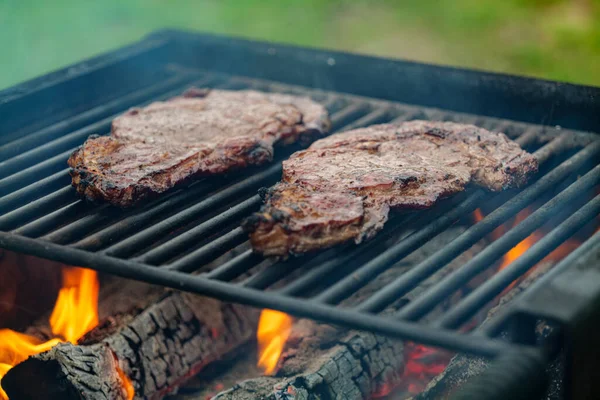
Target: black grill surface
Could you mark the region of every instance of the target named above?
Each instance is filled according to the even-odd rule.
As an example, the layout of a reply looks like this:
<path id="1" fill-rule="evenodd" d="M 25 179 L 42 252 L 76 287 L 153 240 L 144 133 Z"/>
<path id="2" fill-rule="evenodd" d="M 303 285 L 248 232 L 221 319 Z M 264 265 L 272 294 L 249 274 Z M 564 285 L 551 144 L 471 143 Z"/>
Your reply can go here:
<path id="1" fill-rule="evenodd" d="M 168 34 L 170 46 L 153 36 L 130 48 L 93 60 L 73 71 L 67 69 L 2 93 L 0 109 L 5 119 L 0 137 L 0 247 L 139 280 L 253 306 L 280 310 L 291 314 L 440 347 L 492 357 L 508 354 L 538 352 L 526 333 L 499 338 L 502 328 L 527 306 L 514 307 L 498 316 L 494 322 L 467 334 L 461 329 L 474 315 L 567 239 L 594 223 L 600 211 L 600 198 L 598 194 L 600 141 L 593 133 L 490 117 L 357 95 L 232 74 L 196 66 L 172 43 L 173 32 Z M 275 161 L 271 165 L 220 177 L 201 180 L 134 209 L 120 210 L 104 205 L 92 205 L 78 199 L 70 183 L 66 159 L 90 134 L 108 134 L 111 120 L 126 109 L 173 96 L 190 86 L 236 89 L 251 89 L 307 95 L 326 105 L 336 132 L 377 123 L 418 119 L 465 122 L 505 132 L 540 160 L 541 172 L 525 190 L 495 194 L 473 189 L 445 201 L 428 211 L 394 216 L 375 239 L 359 246 L 349 245 L 285 261 L 262 258 L 252 252 L 239 222 L 261 205 L 256 189 L 274 184 L 281 176 L 281 161 L 299 147 L 277 148 Z M 479 206 L 493 210 L 478 223 L 471 223 L 465 232 L 352 309 L 338 304 L 459 220 L 470 221 L 470 216 Z M 395 314 L 383 316 L 377 313 L 410 291 L 526 207 L 535 205 L 535 212 Z M 549 232 L 508 268 L 496 273 L 432 322 L 425 323 L 420 320 L 474 277 L 494 267 L 509 250 L 542 226 Z M 554 268 L 544 281 L 560 278 L 576 258 L 600 245 L 600 234 L 595 234 Z M 298 57 L 312 57 L 334 66 L 336 58 L 325 53 L 296 49 Z M 256 43 L 260 56 L 274 56 L 280 48 Z M 545 287 L 539 283 L 520 304 L 530 304 Z M 245 41 L 224 41 L 223 46 L 251 46 Z M 574 125 L 588 126 L 573 115 Z M 166 62 L 156 62 L 157 54 L 166 57 Z M 326 89 L 333 85 L 326 80 L 320 86 Z M 165 46 L 178 49 L 163 54 Z M 217 39 L 199 36 L 198 41 Z M 298 71 L 290 71 L 291 80 Z M 315 77 L 312 86 L 319 86 Z"/>

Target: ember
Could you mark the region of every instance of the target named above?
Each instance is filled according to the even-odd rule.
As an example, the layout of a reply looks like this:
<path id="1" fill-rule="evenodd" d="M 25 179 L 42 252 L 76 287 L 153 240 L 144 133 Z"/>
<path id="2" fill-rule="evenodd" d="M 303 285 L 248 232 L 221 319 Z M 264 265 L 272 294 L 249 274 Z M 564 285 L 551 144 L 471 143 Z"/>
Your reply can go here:
<path id="1" fill-rule="evenodd" d="M 452 353 L 434 348 L 412 343 L 407 343 L 405 349 L 405 368 L 403 373 L 402 382 L 405 390 L 412 394 L 417 394 L 423 391 L 425 387 L 433 378 L 442 373 L 452 357 Z"/>
<path id="2" fill-rule="evenodd" d="M 57 337 L 44 342 L 35 337 L 8 329 L 0 329 L 0 379 L 14 366 L 31 356 L 51 349 L 55 345 L 64 341 L 76 343 L 78 339 L 98 324 L 98 312 L 97 308 L 99 287 L 96 271 L 71 267 L 64 267 L 63 272 L 63 286 L 59 293 L 55 306 L 49 320 L 52 333 Z M 122 379 L 128 400 L 134 397 L 133 387 L 122 371 L 118 371 Z M 7 399 L 6 393 L 0 388 L 0 399 Z"/>
<path id="3" fill-rule="evenodd" d="M 257 365 L 263 369 L 265 374 L 271 374 L 275 371 L 280 356 L 283 350 L 285 344 L 290 334 L 292 326 L 292 318 L 284 313 L 277 311 L 266 309 L 262 311 L 257 332 L 257 337 L 259 348 L 259 359 Z"/>

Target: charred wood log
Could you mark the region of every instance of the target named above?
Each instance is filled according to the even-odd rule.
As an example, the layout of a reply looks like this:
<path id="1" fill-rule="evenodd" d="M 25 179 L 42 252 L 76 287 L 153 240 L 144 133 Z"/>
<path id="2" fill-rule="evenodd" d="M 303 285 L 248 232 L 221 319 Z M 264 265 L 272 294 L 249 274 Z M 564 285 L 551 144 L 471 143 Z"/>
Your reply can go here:
<path id="1" fill-rule="evenodd" d="M 219 359 L 254 336 L 258 315 L 258 311 L 204 297 L 176 292 L 166 292 L 150 306 L 139 306 L 144 309 L 137 315 L 122 313 L 107 319 L 83 338 L 78 345 L 64 344 L 57 346 L 48 352 L 33 356 L 10 370 L 2 380 L 2 386 L 11 400 L 20 399 L 127 399 L 127 393 L 123 388 L 125 379 L 130 381 L 135 391 L 135 398 L 160 398 L 172 391 L 211 362 Z M 118 301 L 119 297 L 111 296 L 111 301 Z"/>

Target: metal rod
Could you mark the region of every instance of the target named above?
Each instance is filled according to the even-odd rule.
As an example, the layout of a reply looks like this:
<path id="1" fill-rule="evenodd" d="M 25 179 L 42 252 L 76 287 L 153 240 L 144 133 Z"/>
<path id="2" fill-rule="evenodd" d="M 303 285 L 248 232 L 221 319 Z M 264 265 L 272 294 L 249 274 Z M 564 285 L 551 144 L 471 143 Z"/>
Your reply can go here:
<path id="1" fill-rule="evenodd" d="M 26 203 L 30 202 L 51 192 L 70 184 L 69 169 L 67 168 L 45 178 L 41 179 L 34 183 L 21 189 L 15 191 L 1 198 L 0 199 L 0 215 L 3 215 Z"/>
<path id="2" fill-rule="evenodd" d="M 300 257 L 277 263 L 271 265 L 241 282 L 241 285 L 257 289 L 265 289 L 291 273 L 296 269 L 300 267 L 305 267 L 315 259 L 320 257 L 313 255 L 305 255 Z"/>
<path id="3" fill-rule="evenodd" d="M 55 260 L 70 265 L 79 265 L 130 279 L 141 280 L 151 284 L 156 284 L 217 298 L 223 301 L 230 301 L 260 308 L 270 308 L 301 317 L 305 317 L 324 322 L 336 324 L 350 328 L 364 330 L 400 339 L 409 340 L 428 345 L 489 357 L 494 357 L 512 349 L 520 349 L 524 347 L 482 337 L 469 336 L 446 330 L 434 330 L 412 323 L 401 322 L 386 318 L 314 303 L 309 301 L 260 291 L 207 278 L 167 270 L 133 262 L 62 246 L 0 232 L 0 247 L 11 250 Z"/>
<path id="4" fill-rule="evenodd" d="M 26 224 L 15 230 L 12 232 L 15 234 L 31 237 L 38 237 L 46 233 L 70 220 L 74 217 L 80 220 L 83 212 L 85 212 L 87 205 L 84 201 L 78 200 L 70 204 L 34 220 L 30 223 Z"/>
<path id="5" fill-rule="evenodd" d="M 334 132 L 340 129 L 345 125 L 353 121 L 362 116 L 369 111 L 369 104 L 362 102 L 358 102 L 360 103 L 350 104 L 343 108 L 339 111 L 335 112 L 331 117 L 331 131 Z"/>
<path id="6" fill-rule="evenodd" d="M 247 251 L 224 263 L 215 269 L 203 275 L 207 278 L 225 281 L 228 281 L 233 279 L 257 265 L 259 263 L 265 260 L 263 257 L 255 253 L 251 250 L 247 250 Z"/>
<path id="7" fill-rule="evenodd" d="M 192 272 L 215 258 L 219 255 L 242 243 L 247 240 L 247 234 L 240 226 L 231 231 L 213 240 L 209 243 L 201 247 L 182 257 L 174 262 L 163 267 L 165 268 L 185 272 Z"/>
<path id="8" fill-rule="evenodd" d="M 341 131 L 346 131 L 371 125 L 377 123 L 381 123 L 389 119 L 390 115 L 390 109 L 386 107 L 384 108 L 378 108 L 368 114 L 349 124 L 344 127 Z"/>
<path id="9" fill-rule="evenodd" d="M 566 205 L 577 201 L 577 197 L 600 182 L 600 166 L 598 166 L 571 185 L 565 190 L 535 211 L 515 227 L 511 229 L 468 261 L 465 265 L 439 282 L 433 285 L 396 314 L 396 318 L 408 320 L 418 320 L 433 309 L 442 301 L 483 271 L 495 265 L 496 260 L 523 240 L 559 212 Z"/>
<path id="10" fill-rule="evenodd" d="M 193 228 L 178 235 L 167 242 L 156 247 L 138 258 L 142 262 L 152 264 L 159 264 L 183 249 L 192 246 L 197 241 L 206 237 L 236 220 L 238 220 L 252 211 L 258 209 L 262 201 L 259 195 L 255 195 L 217 215 Z"/>
<path id="11" fill-rule="evenodd" d="M 113 216 L 121 214 L 122 210 L 112 207 L 107 204 L 102 204 L 94 209 L 94 212 L 90 214 L 85 214 L 76 219 L 72 222 L 61 227 L 44 236 L 43 239 L 59 244 L 65 244 L 76 240 L 84 236 L 92 230 L 100 228 L 103 224 Z M 53 213 L 48 217 L 52 217 L 52 221 L 46 221 L 46 217 L 43 218 L 43 225 L 49 225 L 54 222 L 54 227 L 60 226 L 61 219 L 61 215 L 64 215 L 63 224 L 67 220 L 71 220 L 68 209 L 62 209 L 63 213 Z M 80 208 L 84 209 L 90 205 L 84 201 L 80 201 Z M 36 229 L 36 223 L 39 221 L 33 221 L 34 229 Z"/>
<path id="12" fill-rule="evenodd" d="M 0 179 L 0 197 L 3 197 L 17 190 L 25 187 L 45 177 L 64 169 L 68 158 L 75 149 L 75 148 L 69 150 L 21 171 L 13 174 L 3 179 Z"/>
<path id="13" fill-rule="evenodd" d="M 423 111 L 419 109 L 413 109 L 412 107 L 403 114 L 395 118 L 390 122 L 393 123 L 398 123 L 417 119 L 426 117 Z"/>
<path id="14" fill-rule="evenodd" d="M 368 254 L 378 254 L 385 249 L 387 245 L 385 241 L 400 231 L 405 229 L 416 219 L 418 214 L 414 213 L 405 218 L 398 216 L 393 216 L 391 220 L 387 223 L 383 231 L 378 234 L 378 240 L 373 240 L 358 246 L 351 244 L 341 245 L 341 247 L 330 249 L 317 255 L 309 261 L 306 259 L 304 267 L 308 270 L 299 277 L 285 286 L 277 290 L 279 293 L 289 295 L 297 295 L 308 290 L 314 286 L 318 286 L 321 281 L 333 272 L 342 268 L 348 269 L 347 265 Z"/>
<path id="15" fill-rule="evenodd" d="M 491 213 L 477 224 L 471 227 L 443 248 L 402 275 L 387 285 L 357 307 L 357 309 L 363 311 L 376 312 L 381 310 L 391 303 L 411 290 L 422 281 L 441 268 L 474 244 L 536 199 L 562 179 L 577 169 L 600 151 L 600 140 L 582 150 L 564 162 Z"/>
<path id="16" fill-rule="evenodd" d="M 56 208 L 77 200 L 70 186 L 66 187 L 27 204 L 4 215 L 0 216 L 0 230 L 7 231 L 14 229 L 20 225 L 32 220 L 33 219 L 44 215 Z"/>

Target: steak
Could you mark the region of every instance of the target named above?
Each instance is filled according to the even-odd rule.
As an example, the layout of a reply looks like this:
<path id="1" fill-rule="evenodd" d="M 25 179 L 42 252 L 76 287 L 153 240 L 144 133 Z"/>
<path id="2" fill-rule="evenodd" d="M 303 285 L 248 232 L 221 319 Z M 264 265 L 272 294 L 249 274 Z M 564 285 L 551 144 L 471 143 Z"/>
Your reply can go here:
<path id="1" fill-rule="evenodd" d="M 324 107 L 308 98 L 279 94 L 270 94 L 254 91 L 237 91 L 190 89 L 184 95 L 162 102 L 155 102 L 143 108 L 134 108 L 113 120 L 110 136 L 91 136 L 68 160 L 71 170 L 72 184 L 80 195 L 91 201 L 103 200 L 121 207 L 131 206 L 149 197 L 157 195 L 198 177 L 220 174 L 252 165 L 259 165 L 272 161 L 275 144 L 289 144 L 299 140 L 308 141 L 326 133 L 329 128 L 329 119 Z"/>
<path id="2" fill-rule="evenodd" d="M 352 240 L 357 243 L 373 236 L 384 226 L 390 209 L 424 209 L 432 206 L 439 200 L 464 190 L 470 182 L 493 191 L 525 185 L 529 177 L 538 170 L 537 159 L 501 133 L 494 133 L 475 126 L 446 122 L 413 121 L 397 124 L 382 124 L 333 135 L 315 142 L 306 150 L 297 152 L 284 162 L 282 181 L 262 193 L 265 203 L 259 212 L 244 221 L 243 226 L 249 233 L 254 250 L 265 255 L 284 256 L 312 251 Z"/>

